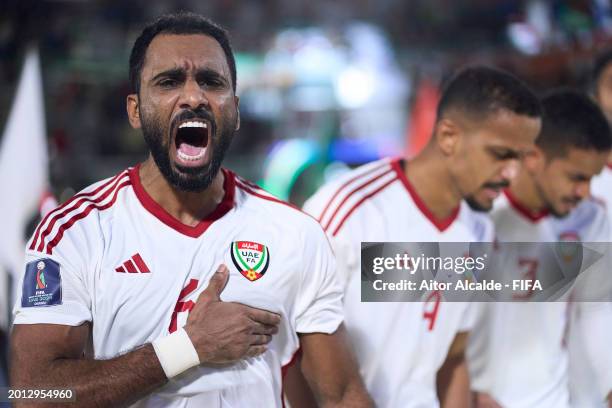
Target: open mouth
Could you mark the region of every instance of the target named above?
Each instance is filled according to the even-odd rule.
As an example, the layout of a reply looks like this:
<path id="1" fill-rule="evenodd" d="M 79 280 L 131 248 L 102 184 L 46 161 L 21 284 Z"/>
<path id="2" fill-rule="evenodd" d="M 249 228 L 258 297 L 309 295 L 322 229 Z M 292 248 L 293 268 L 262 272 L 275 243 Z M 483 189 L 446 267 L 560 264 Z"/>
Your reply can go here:
<path id="1" fill-rule="evenodd" d="M 204 160 L 209 142 L 209 137 L 212 125 L 208 122 L 200 119 L 192 119 L 181 122 L 178 126 L 175 134 L 174 141 L 177 154 L 177 158 L 180 164 L 187 166 L 200 165 Z"/>

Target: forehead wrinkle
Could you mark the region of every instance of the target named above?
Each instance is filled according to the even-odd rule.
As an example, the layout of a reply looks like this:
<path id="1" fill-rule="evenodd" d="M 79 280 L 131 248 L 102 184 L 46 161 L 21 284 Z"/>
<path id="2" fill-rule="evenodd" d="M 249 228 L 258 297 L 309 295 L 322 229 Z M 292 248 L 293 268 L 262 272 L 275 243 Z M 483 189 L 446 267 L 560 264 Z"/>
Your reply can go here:
<path id="1" fill-rule="evenodd" d="M 178 68 L 183 69 L 187 72 L 203 69 L 216 72 L 227 80 L 231 82 L 229 63 L 221 45 L 212 37 L 205 34 L 175 34 L 163 33 L 155 37 L 151 42 L 145 54 L 143 68 L 152 72 L 151 77 L 161 72 Z"/>

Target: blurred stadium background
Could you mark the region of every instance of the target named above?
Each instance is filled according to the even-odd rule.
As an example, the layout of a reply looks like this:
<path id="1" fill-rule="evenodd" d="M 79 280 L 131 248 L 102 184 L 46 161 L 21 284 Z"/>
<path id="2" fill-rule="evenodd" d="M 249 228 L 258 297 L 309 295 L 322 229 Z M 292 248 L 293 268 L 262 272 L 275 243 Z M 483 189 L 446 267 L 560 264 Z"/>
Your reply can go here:
<path id="1" fill-rule="evenodd" d="M 128 93 L 128 57 L 132 44 L 144 24 L 165 11 L 188 10 L 206 15 L 229 29 L 237 57 L 242 126 L 225 164 L 283 198 L 300 205 L 325 179 L 352 166 L 384 156 L 416 153 L 429 135 L 440 83 L 456 68 L 469 63 L 484 63 L 511 70 L 540 92 L 557 85 L 587 87 L 592 57 L 612 44 L 612 0 L 376 0 L 187 0 L 173 1 L 3 0 L 0 5 L 0 123 L 4 130 L 0 146 L 0 205 L 4 237 L 0 249 L 0 270 L 15 270 L 12 240 L 21 246 L 40 216 L 37 205 L 33 206 L 14 189 L 35 194 L 36 205 L 45 190 L 61 203 L 92 181 L 107 177 L 144 158 L 147 150 L 140 134 L 129 127 L 125 112 L 125 97 Z M 43 122 L 37 125 L 35 101 L 26 102 L 26 123 L 7 125 L 27 52 L 39 54 L 42 89 Z M 38 125 L 43 137 L 47 144 L 37 156 L 34 146 L 21 147 L 17 154 L 7 154 L 9 127 L 23 141 Z M 0 329 L 8 324 L 9 283 L 0 271 Z M 41 169 L 46 190 L 27 178 Z M 9 207 L 27 216 L 10 218 Z"/>

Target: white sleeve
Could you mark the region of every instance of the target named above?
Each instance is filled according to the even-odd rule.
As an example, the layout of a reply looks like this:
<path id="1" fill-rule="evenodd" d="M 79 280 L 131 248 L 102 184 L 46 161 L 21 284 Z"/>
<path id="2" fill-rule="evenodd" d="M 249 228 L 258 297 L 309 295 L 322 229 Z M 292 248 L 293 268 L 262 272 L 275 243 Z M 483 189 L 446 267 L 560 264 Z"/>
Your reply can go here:
<path id="1" fill-rule="evenodd" d="M 359 246 L 350 242 L 339 235 L 336 237 L 330 237 L 329 240 L 334 252 L 336 265 L 336 278 L 344 293 L 345 292 L 350 280 L 354 274 L 359 274 L 360 270 L 361 255 Z"/>
<path id="2" fill-rule="evenodd" d="M 584 346 L 585 353 L 595 373 L 597 379 L 597 383 L 603 402 L 612 390 L 612 302 L 577 302 L 576 305 L 579 310 L 579 317 L 576 319 L 574 329 L 579 330 L 579 338 Z"/>
<path id="3" fill-rule="evenodd" d="M 302 280 L 296 302 L 296 332 L 301 333 L 309 333 L 320 332 L 330 334 L 336 331 L 343 320 L 342 297 L 342 290 L 336 278 L 335 261 L 331 248 L 320 226 L 313 221 L 310 228 L 306 231 L 303 243 L 304 247 L 304 268 L 302 272 Z"/>
<path id="4" fill-rule="evenodd" d="M 467 332 L 472 331 L 476 324 L 477 319 L 481 317 L 481 308 L 487 304 L 482 304 L 478 302 L 459 302 L 454 304 L 458 307 L 460 305 L 464 307 L 464 311 L 462 319 L 458 329 L 459 332 Z"/>
<path id="5" fill-rule="evenodd" d="M 13 310 L 14 324 L 37 324 L 41 323 L 77 326 L 84 322 L 92 320 L 91 307 L 91 301 L 84 277 L 86 268 L 84 250 L 79 251 L 70 237 L 65 236 L 59 245 L 55 247 L 51 255 L 33 250 L 26 250 L 25 265 L 20 278 L 19 291 L 16 295 L 16 302 Z"/>

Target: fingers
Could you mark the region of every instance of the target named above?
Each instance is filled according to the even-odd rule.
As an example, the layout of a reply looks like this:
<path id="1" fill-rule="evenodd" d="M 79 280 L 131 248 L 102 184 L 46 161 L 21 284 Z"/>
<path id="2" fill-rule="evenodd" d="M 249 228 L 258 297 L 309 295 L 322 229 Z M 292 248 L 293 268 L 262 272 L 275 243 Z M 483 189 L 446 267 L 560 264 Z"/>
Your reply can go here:
<path id="1" fill-rule="evenodd" d="M 246 354 L 246 357 L 255 357 L 260 355 L 266 352 L 267 348 L 266 346 L 262 345 L 255 345 L 250 347 Z"/>
<path id="2" fill-rule="evenodd" d="M 229 271 L 227 267 L 222 263 L 210 280 L 207 288 L 203 291 L 201 295 L 205 295 L 212 296 L 213 299 L 218 300 L 222 291 L 227 283 L 229 276 Z"/>
<path id="3" fill-rule="evenodd" d="M 262 323 L 253 322 L 252 325 L 252 334 L 258 334 L 273 335 L 278 333 L 278 326 L 268 325 L 260 324 Z"/>
<path id="4" fill-rule="evenodd" d="M 256 322 L 271 326 L 276 326 L 280 324 L 282 318 L 278 314 L 259 309 L 254 308 L 250 307 L 247 307 L 247 316 L 252 320 Z"/>
<path id="5" fill-rule="evenodd" d="M 251 346 L 255 346 L 264 345 L 268 344 L 271 341 L 272 337 L 271 335 L 252 335 Z"/>

